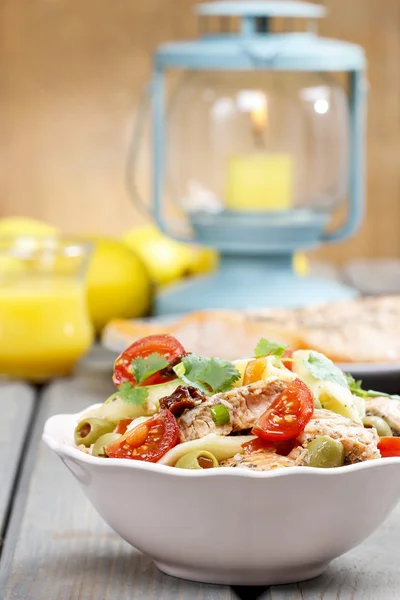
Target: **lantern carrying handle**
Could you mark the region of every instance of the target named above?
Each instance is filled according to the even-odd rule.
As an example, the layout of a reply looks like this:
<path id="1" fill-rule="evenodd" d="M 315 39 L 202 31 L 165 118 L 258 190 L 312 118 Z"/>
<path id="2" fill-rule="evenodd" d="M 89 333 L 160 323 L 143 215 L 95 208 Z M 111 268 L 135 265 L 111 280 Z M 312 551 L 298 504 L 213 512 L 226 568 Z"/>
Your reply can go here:
<path id="1" fill-rule="evenodd" d="M 152 214 L 158 226 L 162 232 L 178 241 L 189 243 L 194 242 L 194 235 L 190 236 L 186 231 L 182 232 L 182 228 L 178 224 L 183 222 L 183 219 L 176 219 L 166 218 L 164 208 L 165 155 L 166 136 L 165 125 L 165 74 L 162 66 L 156 63 L 153 70 L 152 81 L 148 89 L 151 96 L 152 118 L 152 146 L 153 150 L 152 157 Z M 171 222 L 178 226 L 176 227 L 170 227 Z"/>
<path id="2" fill-rule="evenodd" d="M 364 71 L 351 71 L 350 76 L 349 105 L 350 119 L 350 157 L 349 172 L 348 195 L 348 211 L 345 221 L 342 225 L 330 232 L 324 232 L 320 240 L 324 243 L 336 242 L 349 237 L 356 233 L 362 222 L 364 214 L 365 172 L 365 146 L 364 142 L 365 122 L 365 115 L 366 99 L 368 86 Z"/>
<path id="3" fill-rule="evenodd" d="M 153 119 L 153 186 L 151 207 L 147 205 L 139 191 L 136 179 L 136 175 L 140 145 L 143 135 L 148 110 L 153 110 L 153 117 L 158 114 L 158 110 L 164 111 L 163 98 L 164 79 L 162 71 L 156 71 L 152 80 L 147 83 L 143 90 L 139 100 L 136 118 L 134 120 L 130 143 L 127 155 L 125 171 L 125 183 L 130 197 L 139 210 L 151 219 L 155 218 L 156 223 L 162 232 L 179 241 L 193 243 L 193 236 L 181 234 L 171 230 L 164 215 L 161 188 L 159 184 L 160 178 L 163 177 L 164 129 L 163 117 Z M 157 102 L 157 93 L 162 93 L 162 102 L 156 106 Z"/>
<path id="4" fill-rule="evenodd" d="M 149 105 L 152 95 L 152 85 L 149 81 L 142 91 L 139 100 L 137 112 L 133 125 L 127 156 L 125 170 L 125 184 L 129 194 L 134 204 L 147 216 L 151 217 L 151 210 L 141 197 L 136 180 L 136 174 L 138 161 L 137 160 L 139 153 L 140 144 L 143 136 L 147 113 L 149 109 Z"/>

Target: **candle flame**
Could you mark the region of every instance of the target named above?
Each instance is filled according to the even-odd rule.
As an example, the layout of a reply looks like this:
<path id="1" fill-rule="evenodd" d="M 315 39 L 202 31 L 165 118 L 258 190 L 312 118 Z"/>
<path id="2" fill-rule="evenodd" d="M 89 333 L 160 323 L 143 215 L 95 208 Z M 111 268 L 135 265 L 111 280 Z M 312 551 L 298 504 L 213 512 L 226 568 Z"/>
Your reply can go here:
<path id="1" fill-rule="evenodd" d="M 266 99 L 264 99 L 264 102 L 253 108 L 250 112 L 250 117 L 253 129 L 254 132 L 258 134 L 264 133 L 266 131 L 268 123 L 268 109 Z"/>
<path id="2" fill-rule="evenodd" d="M 239 110 L 249 114 L 251 125 L 252 125 L 253 133 L 259 136 L 266 131 L 268 123 L 268 108 L 267 97 L 264 91 L 258 90 L 251 90 L 241 90 L 237 95 L 237 106 Z"/>

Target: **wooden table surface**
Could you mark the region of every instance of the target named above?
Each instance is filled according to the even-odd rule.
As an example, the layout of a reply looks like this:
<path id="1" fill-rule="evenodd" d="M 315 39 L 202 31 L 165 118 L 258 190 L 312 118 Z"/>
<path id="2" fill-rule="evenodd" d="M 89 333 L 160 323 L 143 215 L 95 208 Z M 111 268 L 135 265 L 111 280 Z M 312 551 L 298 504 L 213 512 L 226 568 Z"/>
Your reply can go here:
<path id="1" fill-rule="evenodd" d="M 23 456 L 31 421 L 33 417 L 35 402 L 35 391 L 26 384 L 0 383 L 0 392 L 1 413 L 0 422 L 0 473 L 1 477 L 0 494 L 0 531 L 4 531 L 9 514 L 11 502 L 18 477 L 20 462 Z"/>
<path id="2" fill-rule="evenodd" d="M 149 559 L 120 539 L 97 515 L 63 464 L 41 441 L 42 426 L 48 416 L 61 412 L 75 412 L 92 403 L 103 401 L 112 390 L 109 371 L 87 365 L 75 377 L 54 382 L 39 393 L 23 384 L 5 384 L 1 385 L 2 416 L 0 422 L 0 514 L 4 538 L 0 562 L 0 600 L 204 600 L 229 600 L 237 598 L 272 600 L 395 600 L 400 597 L 400 505 L 377 532 L 358 548 L 332 563 L 324 575 L 314 580 L 300 584 L 265 588 L 235 588 L 191 583 L 161 574 Z"/>

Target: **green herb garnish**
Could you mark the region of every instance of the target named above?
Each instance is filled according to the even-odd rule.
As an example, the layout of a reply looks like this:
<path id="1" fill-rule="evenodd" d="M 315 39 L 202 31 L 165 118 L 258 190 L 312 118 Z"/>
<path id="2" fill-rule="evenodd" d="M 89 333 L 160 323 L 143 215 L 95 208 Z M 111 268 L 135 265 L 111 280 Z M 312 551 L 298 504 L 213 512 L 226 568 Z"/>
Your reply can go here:
<path id="1" fill-rule="evenodd" d="M 259 358 L 269 356 L 274 356 L 281 359 L 283 355 L 288 346 L 280 344 L 262 337 L 258 342 L 255 348 L 254 353 L 254 357 Z"/>
<path id="2" fill-rule="evenodd" d="M 166 358 L 162 355 L 157 353 L 153 353 L 146 357 L 147 358 L 138 357 L 132 360 L 132 373 L 135 379 L 137 385 L 139 385 L 149 377 L 155 373 L 167 367 L 169 363 Z"/>
<path id="3" fill-rule="evenodd" d="M 185 368 L 182 362 L 179 363 L 173 367 L 173 370 L 178 378 L 182 378 L 182 377 L 185 373 Z"/>
<path id="4" fill-rule="evenodd" d="M 174 370 L 179 371 L 179 375 L 182 380 L 189 385 L 195 386 L 206 394 L 224 392 L 232 389 L 234 383 L 240 379 L 240 373 L 231 362 L 218 358 L 204 358 L 193 355 L 187 355 L 183 360 Z M 183 372 L 181 365 L 185 368 Z"/>
<path id="5" fill-rule="evenodd" d="M 400 401 L 400 395 L 392 395 L 382 392 L 371 390 L 366 390 L 362 389 L 362 380 L 355 380 L 351 374 L 347 373 L 345 376 L 350 390 L 352 394 L 362 398 L 385 397 L 395 400 Z"/>
<path id="6" fill-rule="evenodd" d="M 211 407 L 210 410 L 212 418 L 214 422 L 217 426 L 221 426 L 229 423 L 230 419 L 230 415 L 228 410 L 225 405 L 221 404 L 216 405 Z"/>
<path id="7" fill-rule="evenodd" d="M 118 386 L 118 395 L 121 399 L 121 400 L 127 404 L 133 405 L 140 406 L 147 400 L 148 396 L 148 389 L 145 387 L 136 387 L 130 382 L 124 382 Z"/>
<path id="8" fill-rule="evenodd" d="M 345 376 L 339 368 L 329 359 L 325 356 L 315 351 L 310 351 L 308 358 L 304 362 L 305 365 L 310 373 L 315 379 L 335 383 L 347 388 L 348 384 Z"/>
<path id="9" fill-rule="evenodd" d="M 361 380 L 355 380 L 353 376 L 349 373 L 346 373 L 345 376 L 347 383 L 352 394 L 362 397 L 367 397 L 367 392 L 361 388 L 362 382 Z"/>

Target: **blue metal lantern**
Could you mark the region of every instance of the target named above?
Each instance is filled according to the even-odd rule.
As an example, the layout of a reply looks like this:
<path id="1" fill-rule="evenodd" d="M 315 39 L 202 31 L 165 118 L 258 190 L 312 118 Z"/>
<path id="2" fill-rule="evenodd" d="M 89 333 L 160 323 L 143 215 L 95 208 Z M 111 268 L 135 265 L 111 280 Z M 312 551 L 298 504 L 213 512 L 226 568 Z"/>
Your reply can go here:
<path id="1" fill-rule="evenodd" d="M 357 229 L 362 219 L 364 199 L 364 114 L 366 90 L 365 70 L 366 62 L 363 49 L 351 43 L 319 37 L 315 31 L 315 20 L 326 15 L 324 6 L 304 2 L 290 1 L 233 0 L 198 4 L 196 8 L 200 17 L 218 23 L 219 33 L 204 33 L 199 39 L 162 45 L 155 53 L 152 79 L 148 90 L 151 102 L 152 148 L 152 212 L 159 227 L 172 237 L 215 247 L 221 252 L 220 268 L 214 275 L 191 280 L 168 289 L 158 296 L 156 308 L 157 314 L 177 313 L 200 308 L 243 308 L 277 306 L 300 306 L 308 303 L 341 299 L 353 295 L 354 291 L 334 281 L 297 277 L 292 270 L 293 252 L 350 237 Z M 347 200 L 347 216 L 339 228 L 327 231 L 333 212 Z M 307 32 L 287 32 L 287 24 L 295 18 L 307 19 Z M 173 200 L 184 217 L 185 230 L 176 226 L 176 212 L 166 209 L 168 199 Z M 171 94 L 168 78 L 174 71 L 178 76 Z M 286 25 L 283 32 L 276 32 L 276 16 Z M 345 88 L 338 83 L 338 73 L 347 74 Z"/>

